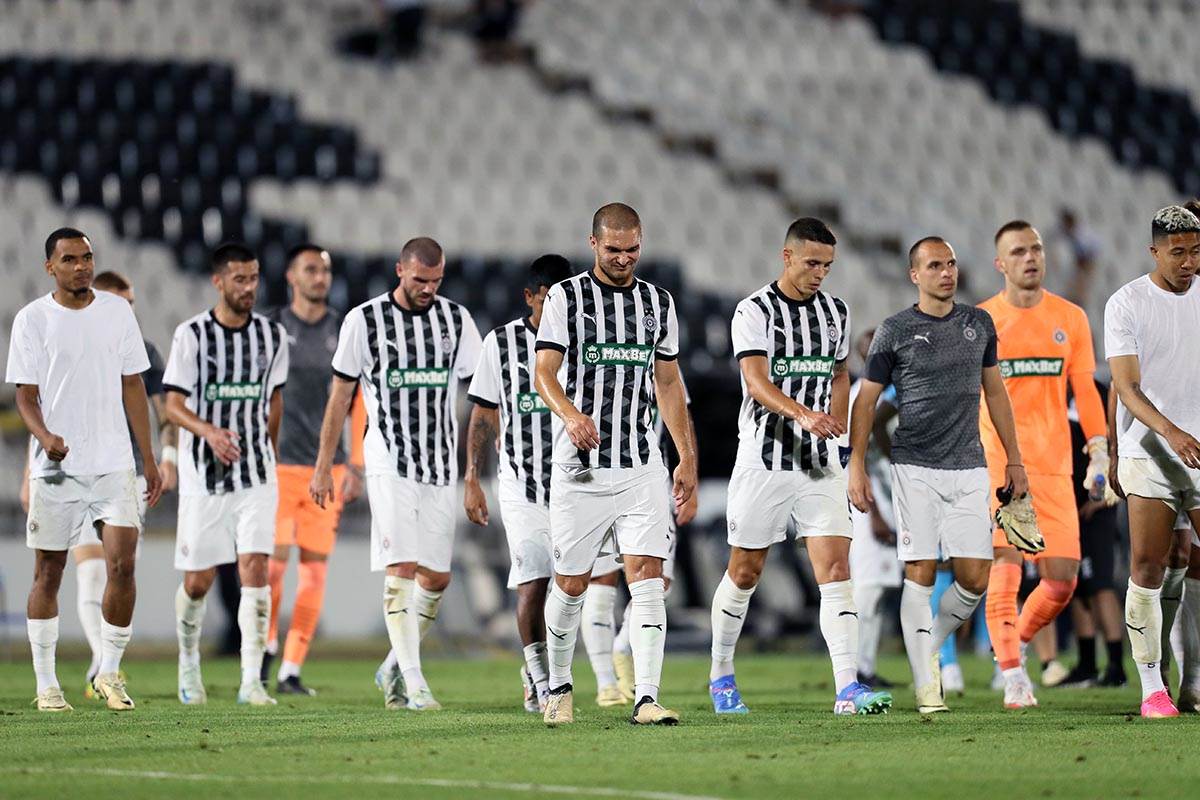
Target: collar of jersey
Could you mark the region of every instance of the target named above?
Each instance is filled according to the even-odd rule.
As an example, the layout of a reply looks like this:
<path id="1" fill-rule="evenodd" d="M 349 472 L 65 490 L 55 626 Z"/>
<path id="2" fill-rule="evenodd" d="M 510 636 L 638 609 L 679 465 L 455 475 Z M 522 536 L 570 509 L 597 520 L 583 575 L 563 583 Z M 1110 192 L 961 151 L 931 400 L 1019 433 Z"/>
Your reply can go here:
<path id="1" fill-rule="evenodd" d="M 245 331 L 249 326 L 253 319 L 253 311 L 248 315 L 247 320 L 243 325 L 236 327 L 227 326 L 220 322 L 215 313 L 215 309 L 210 309 L 210 316 L 214 323 L 225 331 L 234 332 Z"/>
<path id="2" fill-rule="evenodd" d="M 533 326 L 531 319 L 528 315 L 521 319 L 525 327 L 530 333 L 536 334 L 538 330 L 537 327 Z"/>
<path id="3" fill-rule="evenodd" d="M 937 317 L 926 313 L 922 311 L 914 303 L 910 308 L 916 316 L 924 320 L 936 323 L 941 322 L 945 322 L 956 316 L 960 309 L 961 304 L 954 302 L 951 312 L 943 317 Z"/>
<path id="4" fill-rule="evenodd" d="M 414 316 L 424 316 L 430 312 L 437 300 L 437 295 L 424 310 L 413 310 L 402 307 L 396 300 L 394 294 L 394 290 L 388 292 L 388 298 L 394 308 L 407 315 Z"/>
<path id="5" fill-rule="evenodd" d="M 604 292 L 621 293 L 628 293 L 632 292 L 638 283 L 638 279 L 634 276 L 634 281 L 628 286 L 621 287 L 608 284 L 603 282 L 596 278 L 593 270 L 588 270 L 587 275 L 592 282 Z"/>
<path id="6" fill-rule="evenodd" d="M 805 300 L 796 300 L 789 297 L 783 292 L 779 286 L 777 281 L 772 281 L 771 285 L 771 289 L 773 293 L 787 304 L 794 307 L 805 307 L 811 305 L 815 302 L 816 291 Z"/>

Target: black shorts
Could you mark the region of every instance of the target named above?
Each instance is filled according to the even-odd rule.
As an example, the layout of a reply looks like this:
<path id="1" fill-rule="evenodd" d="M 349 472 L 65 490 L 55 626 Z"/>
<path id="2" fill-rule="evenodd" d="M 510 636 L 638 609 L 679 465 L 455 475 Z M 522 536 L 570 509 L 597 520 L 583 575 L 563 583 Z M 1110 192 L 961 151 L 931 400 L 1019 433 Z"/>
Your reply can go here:
<path id="1" fill-rule="evenodd" d="M 1081 559 L 1076 596 L 1087 598 L 1104 589 L 1115 589 L 1114 578 L 1116 551 L 1119 535 L 1116 508 L 1108 508 L 1096 512 L 1090 520 L 1081 520 Z"/>

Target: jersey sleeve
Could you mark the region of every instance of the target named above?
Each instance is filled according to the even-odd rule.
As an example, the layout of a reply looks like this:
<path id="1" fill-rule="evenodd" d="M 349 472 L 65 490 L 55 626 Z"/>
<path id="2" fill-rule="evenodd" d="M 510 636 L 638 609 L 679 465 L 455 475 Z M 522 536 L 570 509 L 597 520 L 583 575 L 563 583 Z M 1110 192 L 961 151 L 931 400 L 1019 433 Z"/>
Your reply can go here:
<path id="1" fill-rule="evenodd" d="M 1136 326 L 1124 292 L 1118 292 L 1107 300 L 1104 315 L 1104 345 L 1106 358 L 1138 354 L 1138 343 Z"/>
<path id="2" fill-rule="evenodd" d="M 129 376 L 143 373 L 151 367 L 143 337 L 131 307 L 126 302 L 121 302 L 115 306 L 122 326 L 121 351 L 122 375 Z"/>
<path id="3" fill-rule="evenodd" d="M 896 362 L 896 358 L 891 327 L 886 320 L 878 328 L 873 338 L 867 357 L 865 376 L 867 380 L 886 386 L 892 383 L 892 373 Z"/>
<path id="4" fill-rule="evenodd" d="M 492 331 L 484 338 L 477 365 L 468 388 L 468 399 L 485 408 L 494 409 L 499 406 L 501 391 L 499 353 L 496 331 Z"/>
<path id="5" fill-rule="evenodd" d="M 678 358 L 679 352 L 679 327 L 673 298 L 667 294 L 667 308 L 665 329 L 657 344 L 655 355 L 656 360 L 674 360 Z"/>
<path id="6" fill-rule="evenodd" d="M 158 349 L 151 342 L 145 342 L 146 351 L 150 366 L 142 375 L 148 397 L 163 394 L 163 378 L 165 367 Z"/>
<path id="7" fill-rule="evenodd" d="M 35 347 L 27 313 L 18 313 L 12 325 L 6 373 L 6 382 L 11 384 L 30 385 L 37 385 L 40 371 L 38 367 L 38 357 L 39 349 Z"/>
<path id="8" fill-rule="evenodd" d="M 998 366 L 998 337 L 994 322 L 991 316 L 988 312 L 980 310 L 980 316 L 982 324 L 984 328 L 986 340 L 984 351 L 982 357 L 982 368 L 988 368 Z"/>
<path id="9" fill-rule="evenodd" d="M 1073 308 L 1073 319 L 1074 329 L 1071 333 L 1071 349 L 1069 355 L 1068 374 L 1083 373 L 1094 374 L 1096 367 L 1094 349 L 1090 327 L 1086 315 L 1081 308 Z"/>
<path id="10" fill-rule="evenodd" d="M 271 325 L 279 344 L 268 378 L 268 384 L 267 388 L 268 396 L 285 385 L 288 377 L 290 354 L 288 337 L 285 329 L 282 324 L 276 322 Z"/>
<path id="11" fill-rule="evenodd" d="M 481 339 L 476 324 L 468 311 L 463 307 L 463 323 L 455 367 L 455 373 L 458 378 L 465 380 L 473 375 L 479 361 L 481 349 Z"/>
<path id="12" fill-rule="evenodd" d="M 177 392 L 189 397 L 196 390 L 199 378 L 197 358 L 198 356 L 199 344 L 190 326 L 186 323 L 177 327 L 172 342 L 163 379 L 163 390 Z"/>
<path id="13" fill-rule="evenodd" d="M 744 301 L 738 304 L 731 322 L 731 339 L 735 356 L 739 360 L 748 356 L 767 356 L 770 350 L 768 320 L 760 307 L 752 301 Z"/>
<path id="14" fill-rule="evenodd" d="M 851 318 L 848 306 L 842 305 L 841 308 L 844 312 L 840 339 L 835 352 L 835 360 L 839 362 L 845 361 L 849 357 L 850 351 L 852 333 Z"/>
<path id="15" fill-rule="evenodd" d="M 346 381 L 357 382 L 361 374 L 368 366 L 367 356 L 365 311 L 360 308 L 348 314 L 342 323 L 339 333 L 337 346 L 332 361 L 332 369 L 335 376 Z"/>
<path id="16" fill-rule="evenodd" d="M 558 284 L 551 288 L 543 305 L 543 309 L 535 344 L 535 350 L 550 349 L 565 353 L 569 343 L 568 324 L 566 310 L 566 298 L 563 284 Z"/>

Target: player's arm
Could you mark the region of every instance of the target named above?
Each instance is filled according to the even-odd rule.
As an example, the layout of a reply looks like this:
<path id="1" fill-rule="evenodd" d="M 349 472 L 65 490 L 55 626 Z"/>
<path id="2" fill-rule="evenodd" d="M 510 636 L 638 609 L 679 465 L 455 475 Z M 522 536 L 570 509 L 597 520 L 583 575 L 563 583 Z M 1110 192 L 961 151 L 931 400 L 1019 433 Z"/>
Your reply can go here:
<path id="1" fill-rule="evenodd" d="M 1105 496 L 1105 485 L 1109 468 L 1109 462 L 1106 415 L 1104 405 L 1097 390 L 1092 372 L 1080 372 L 1070 374 L 1070 382 L 1081 426 L 1086 440 L 1085 451 L 1090 457 L 1084 481 L 1084 488 L 1088 491 L 1090 499 L 1099 500 Z"/>
<path id="2" fill-rule="evenodd" d="M 464 507 L 470 521 L 479 525 L 487 525 L 489 520 L 486 499 L 480 481 L 480 476 L 483 466 L 486 462 L 486 454 L 493 446 L 499 427 L 499 410 L 495 407 L 487 407 L 476 400 L 471 412 L 468 428 L 467 460 L 464 479 Z"/>
<path id="3" fill-rule="evenodd" d="M 122 376 L 122 399 L 125 412 L 142 456 L 144 477 L 146 481 L 146 502 L 149 507 L 154 507 L 161 496 L 163 489 L 162 481 L 154 457 L 149 416 L 149 404 L 142 376 L 136 373 Z"/>
<path id="4" fill-rule="evenodd" d="M 833 376 L 831 384 L 831 397 L 830 414 L 842 427 L 842 432 L 846 432 L 848 421 L 850 385 L 850 379 L 847 360 L 842 360 L 835 363 Z"/>
<path id="5" fill-rule="evenodd" d="M 1114 385 L 1110 382 L 1106 405 L 1107 419 L 1107 427 L 1109 454 L 1109 469 L 1108 476 L 1109 484 L 1113 491 L 1119 498 L 1124 499 L 1125 495 L 1118 478 L 1118 474 L 1119 437 L 1117 431 L 1117 392 Z"/>
<path id="6" fill-rule="evenodd" d="M 695 519 L 698 509 L 698 492 L 693 492 L 689 499 L 681 503 L 677 501 L 675 505 L 675 518 L 677 526 L 685 526 Z M 687 423 L 691 434 L 691 438 L 697 453 L 696 460 L 698 465 L 698 440 L 694 423 L 694 419 L 691 413 L 689 404 L 686 409 Z"/>
<path id="7" fill-rule="evenodd" d="M 347 427 L 349 444 L 347 449 L 348 453 L 345 475 L 341 489 L 344 503 L 350 503 L 362 496 L 364 472 L 364 443 L 367 424 L 367 415 L 362 392 L 356 388 Z"/>
<path id="8" fill-rule="evenodd" d="M 1018 443 L 1012 406 L 997 364 L 982 368 L 982 386 L 987 405 L 989 416 L 1006 452 L 1007 458 L 1006 473 L 1006 486 L 1011 487 L 1014 497 L 1020 497 L 1028 493 L 1028 480 L 1023 464 Z"/>
<path id="9" fill-rule="evenodd" d="M 866 467 L 866 457 L 878 400 L 885 387 L 883 384 L 865 377 L 861 379 L 858 392 L 850 419 L 850 444 L 851 452 L 848 468 L 848 485 L 847 490 L 850 501 L 859 511 L 867 512 L 874 507 L 875 501 Z"/>
<path id="10" fill-rule="evenodd" d="M 205 441 L 219 460 L 228 466 L 240 459 L 241 453 L 238 434 L 232 430 L 220 428 L 202 419 L 186 406 L 186 395 L 173 387 L 167 387 L 166 410 L 168 417 L 173 423 Z"/>
<path id="11" fill-rule="evenodd" d="M 283 392 L 281 388 L 277 388 L 272 394 L 269 405 L 268 414 L 268 434 L 277 460 L 278 458 L 279 436 L 283 412 Z"/>
<path id="12" fill-rule="evenodd" d="M 154 411 L 158 427 L 160 450 L 160 458 L 158 466 L 163 485 L 163 492 L 173 491 L 177 485 L 177 459 L 178 427 L 168 419 L 164 392 L 160 392 L 150 395 L 149 399 Z"/>
<path id="13" fill-rule="evenodd" d="M 875 417 L 872 429 L 872 434 L 876 445 L 882 455 L 887 459 L 891 459 L 891 438 L 888 428 L 889 423 L 898 415 L 898 409 L 890 402 L 885 400 L 877 403 L 875 410 Z"/>
<path id="14" fill-rule="evenodd" d="M 772 382 L 769 376 L 768 360 L 764 354 L 747 354 L 739 359 L 740 369 L 748 390 L 756 402 L 766 410 L 795 421 L 804 429 L 824 439 L 834 438 L 845 433 L 845 415 L 839 419 L 832 415 L 810 409 L 784 394 L 781 389 Z M 848 379 L 847 375 L 845 408 L 848 412 Z"/>
<path id="15" fill-rule="evenodd" d="M 1200 442 L 1189 433 L 1178 427 L 1159 411 L 1141 388 L 1140 363 L 1137 355 L 1121 355 L 1109 358 L 1113 386 L 1122 403 L 1134 417 L 1165 439 L 1187 467 L 1194 469 L 1200 468 Z"/>
<path id="16" fill-rule="evenodd" d="M 654 376 L 657 401 L 660 414 L 674 443 L 680 459 L 673 476 L 673 493 L 677 507 L 688 503 L 695 492 L 697 481 L 697 462 L 694 429 L 690 421 L 685 390 L 678 363 L 675 358 L 658 358 L 655 363 Z"/>
<path id="17" fill-rule="evenodd" d="M 16 391 L 16 403 L 19 415 L 32 436 L 36 439 L 51 461 L 61 462 L 69 452 L 69 448 L 62 438 L 48 430 L 41 411 L 39 390 L 36 384 L 19 384 Z"/>
<path id="18" fill-rule="evenodd" d="M 334 495 L 332 471 L 336 450 L 344 428 L 354 398 L 356 379 L 340 374 L 336 374 L 332 380 L 319 438 L 319 448 L 310 485 L 310 494 L 316 503 L 323 508 L 327 500 L 332 500 Z"/>
<path id="19" fill-rule="evenodd" d="M 587 451 L 599 447 L 601 442 L 597 428 L 592 418 L 581 413 L 570 401 L 558 380 L 557 375 L 565 353 L 554 348 L 544 347 L 537 350 L 535 369 L 535 387 L 539 395 L 549 408 L 563 423 L 568 436 L 577 449 Z"/>

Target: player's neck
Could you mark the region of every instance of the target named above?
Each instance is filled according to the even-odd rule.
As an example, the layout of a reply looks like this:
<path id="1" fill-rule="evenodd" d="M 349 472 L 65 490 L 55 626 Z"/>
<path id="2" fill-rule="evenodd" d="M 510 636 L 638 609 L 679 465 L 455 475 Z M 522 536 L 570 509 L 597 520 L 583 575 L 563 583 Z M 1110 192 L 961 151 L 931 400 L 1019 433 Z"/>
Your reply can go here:
<path id="1" fill-rule="evenodd" d="M 531 309 L 530 313 L 527 315 L 526 320 L 529 326 L 533 328 L 536 331 L 540 326 L 540 322 L 541 314 L 540 310 L 535 309 Z"/>
<path id="2" fill-rule="evenodd" d="M 225 328 L 234 329 L 239 329 L 243 327 L 248 323 L 250 316 L 250 312 L 242 313 L 236 311 L 231 308 L 222 300 L 217 304 L 213 310 L 213 314 L 217 322 Z"/>
<path id="3" fill-rule="evenodd" d="M 1187 285 L 1174 285 L 1157 269 L 1149 274 L 1150 280 L 1159 288 L 1167 292 L 1178 295 L 1187 294 L 1191 287 L 1190 281 Z"/>
<path id="4" fill-rule="evenodd" d="M 616 288 L 625 289 L 633 285 L 635 279 L 631 272 L 628 280 L 624 283 L 617 283 L 612 279 L 597 265 L 593 267 L 592 274 L 593 278 L 598 282 L 604 285 Z"/>
<path id="5" fill-rule="evenodd" d="M 93 291 L 89 288 L 80 292 L 76 292 L 69 290 L 65 290 L 60 287 L 53 292 L 52 296 L 56 303 L 65 308 L 73 310 L 78 310 L 88 307 L 93 301 L 95 296 Z"/>
<path id="6" fill-rule="evenodd" d="M 775 281 L 775 286 L 779 293 L 789 300 L 802 303 L 812 298 L 815 292 L 805 292 L 788 281 L 785 275 Z"/>
<path id="7" fill-rule="evenodd" d="M 921 294 L 917 304 L 917 309 L 928 316 L 941 318 L 947 316 L 953 311 L 954 303 L 954 297 L 944 300 L 936 298 L 932 296 Z"/>
<path id="8" fill-rule="evenodd" d="M 328 305 L 323 301 L 311 301 L 297 293 L 293 298 L 290 309 L 295 316 L 306 323 L 313 324 L 318 322 L 325 317 L 328 312 Z"/>
<path id="9" fill-rule="evenodd" d="M 1040 286 L 1034 289 L 1023 289 L 1011 284 L 1006 284 L 1005 293 L 1005 299 L 1011 305 L 1018 308 L 1026 309 L 1034 307 L 1040 303 L 1044 296 L 1044 288 Z"/>

